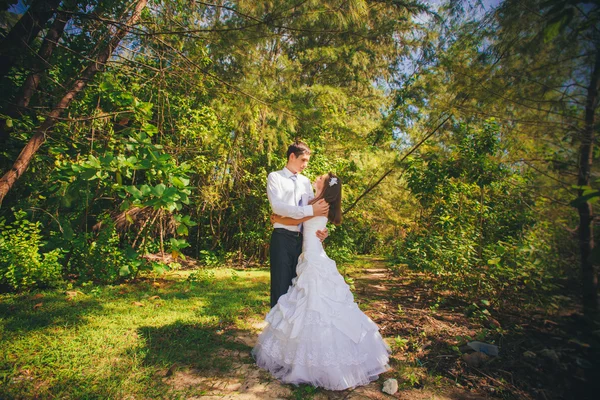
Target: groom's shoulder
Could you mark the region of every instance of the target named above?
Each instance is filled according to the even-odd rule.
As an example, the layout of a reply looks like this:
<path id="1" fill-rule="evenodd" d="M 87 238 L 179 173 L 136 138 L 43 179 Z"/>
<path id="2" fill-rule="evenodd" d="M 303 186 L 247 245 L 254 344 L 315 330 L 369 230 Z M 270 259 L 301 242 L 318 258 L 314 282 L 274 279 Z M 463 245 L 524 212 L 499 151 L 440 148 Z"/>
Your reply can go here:
<path id="1" fill-rule="evenodd" d="M 281 175 L 283 170 L 275 170 L 277 171 L 273 171 L 268 174 L 268 178 L 270 179 L 275 178 Z"/>

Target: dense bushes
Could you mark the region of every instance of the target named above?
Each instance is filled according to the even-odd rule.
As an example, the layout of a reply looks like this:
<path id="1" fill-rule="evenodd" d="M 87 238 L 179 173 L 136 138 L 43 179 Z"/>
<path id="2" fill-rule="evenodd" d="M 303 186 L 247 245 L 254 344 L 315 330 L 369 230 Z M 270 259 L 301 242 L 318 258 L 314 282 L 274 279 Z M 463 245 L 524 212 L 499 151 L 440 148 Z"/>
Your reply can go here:
<path id="1" fill-rule="evenodd" d="M 564 260 L 560 259 L 558 228 L 547 219 L 537 219 L 548 208 L 543 199 L 535 198 L 529 188 L 530 181 L 517 170 L 502 162 L 498 126 L 492 121 L 487 121 L 481 129 L 472 129 L 463 124 L 456 124 L 454 134 L 456 145 L 424 153 L 410 161 L 407 171 L 408 187 L 421 204 L 421 217 L 408 232 L 405 238 L 397 241 L 394 251 L 395 260 L 417 269 L 435 274 L 438 286 L 469 297 L 502 299 L 503 294 L 527 290 L 534 291 L 551 289 L 556 277 L 564 273 Z"/>
<path id="2" fill-rule="evenodd" d="M 22 211 L 14 212 L 14 222 L 8 223 L 5 218 L 0 218 L 0 284 L 8 289 L 17 290 L 29 289 L 35 287 L 52 286 L 62 280 L 62 266 L 60 262 L 64 253 L 59 249 L 44 251 L 45 243 L 42 238 L 40 222 L 32 222 L 27 219 L 27 214 Z"/>
<path id="3" fill-rule="evenodd" d="M 66 267 L 67 272 L 81 281 L 94 281 L 106 283 L 111 283 L 126 278 L 135 277 L 139 271 L 148 264 L 146 260 L 140 258 L 137 252 L 122 242 L 119 235 L 116 231 L 114 224 L 107 220 L 106 224 L 99 232 L 83 233 L 73 239 L 70 243 L 68 254 L 68 263 Z"/>

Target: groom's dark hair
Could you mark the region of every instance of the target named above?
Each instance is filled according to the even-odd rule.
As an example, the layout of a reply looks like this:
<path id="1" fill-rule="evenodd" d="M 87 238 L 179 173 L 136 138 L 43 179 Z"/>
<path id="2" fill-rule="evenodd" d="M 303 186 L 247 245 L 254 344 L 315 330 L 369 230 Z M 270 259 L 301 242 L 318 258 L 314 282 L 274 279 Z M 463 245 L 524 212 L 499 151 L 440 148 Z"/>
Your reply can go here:
<path id="1" fill-rule="evenodd" d="M 288 148 L 287 153 L 287 159 L 289 160 L 290 155 L 293 154 L 297 157 L 298 157 L 303 154 L 311 155 L 311 152 L 308 146 L 308 145 L 300 141 L 295 141 L 295 142 L 291 144 Z"/>

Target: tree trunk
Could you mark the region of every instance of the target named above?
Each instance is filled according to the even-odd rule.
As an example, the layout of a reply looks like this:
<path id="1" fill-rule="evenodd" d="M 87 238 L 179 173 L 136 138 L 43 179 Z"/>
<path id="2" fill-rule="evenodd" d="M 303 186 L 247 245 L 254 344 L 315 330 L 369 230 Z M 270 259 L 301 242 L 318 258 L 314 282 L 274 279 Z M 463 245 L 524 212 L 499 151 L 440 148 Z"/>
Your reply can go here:
<path id="1" fill-rule="evenodd" d="M 38 53 L 38 57 L 35 68 L 23 84 L 20 96 L 17 100 L 16 103 L 18 107 L 23 108 L 28 106 L 33 94 L 37 89 L 43 72 L 50 66 L 49 62 L 51 55 L 64 31 L 65 26 L 70 19 L 70 14 L 59 12 L 56 17 L 46 36 Z"/>
<path id="2" fill-rule="evenodd" d="M 21 92 L 14 105 L 9 106 L 5 114 L 11 118 L 17 118 L 24 108 L 28 107 L 31 98 L 37 89 L 43 73 L 49 66 L 49 60 L 58 41 L 62 35 L 67 22 L 71 18 L 67 13 L 59 12 L 45 37 L 35 60 L 33 70 L 22 85 Z M 0 144 L 5 144 L 9 137 L 9 130 L 6 124 L 6 119 L 0 117 Z"/>
<path id="3" fill-rule="evenodd" d="M 35 0 L 26 12 L 14 26 L 6 37 L 0 43 L 0 79 L 4 78 L 8 73 L 17 60 L 18 56 L 26 52 L 29 45 L 37 36 L 45 24 L 52 16 L 60 4 L 61 0 Z"/>
<path id="4" fill-rule="evenodd" d="M 0 180 L 0 205 L 8 192 L 17 180 L 25 171 L 33 157 L 45 140 L 47 132 L 55 125 L 57 119 L 70 104 L 76 95 L 83 90 L 87 83 L 93 79 L 97 72 L 101 71 L 107 61 L 128 31 L 129 27 L 137 22 L 148 0 L 138 0 L 134 11 L 130 17 L 126 22 L 115 34 L 108 44 L 99 54 L 94 62 L 88 65 L 82 73 L 80 78 L 75 81 L 71 87 L 55 106 L 41 126 L 36 129 L 34 135 L 23 149 L 12 167 Z"/>
<path id="5" fill-rule="evenodd" d="M 583 284 L 583 300 L 584 312 L 589 315 L 598 311 L 598 283 L 597 274 L 590 256 L 594 247 L 592 206 L 588 201 L 578 207 L 578 211 L 580 220 L 579 227 L 579 238 L 581 262 L 581 268 Z M 597 51 L 595 63 L 587 91 L 587 98 L 585 110 L 585 123 L 581 141 L 579 166 L 578 183 L 579 186 L 589 186 L 593 156 L 595 112 L 598 102 L 598 86 L 600 75 L 600 51 Z M 581 189 L 580 196 L 584 193 Z"/>

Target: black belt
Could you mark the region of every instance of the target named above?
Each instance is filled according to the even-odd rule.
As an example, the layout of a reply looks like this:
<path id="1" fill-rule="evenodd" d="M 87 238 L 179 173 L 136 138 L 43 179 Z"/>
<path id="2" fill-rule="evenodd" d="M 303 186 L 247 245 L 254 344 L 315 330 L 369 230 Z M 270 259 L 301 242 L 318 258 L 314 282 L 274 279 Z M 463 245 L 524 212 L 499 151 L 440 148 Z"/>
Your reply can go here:
<path id="1" fill-rule="evenodd" d="M 302 232 L 296 231 L 291 231 L 284 228 L 274 228 L 274 233 L 276 233 L 285 235 L 293 237 L 297 237 L 302 236 Z"/>

